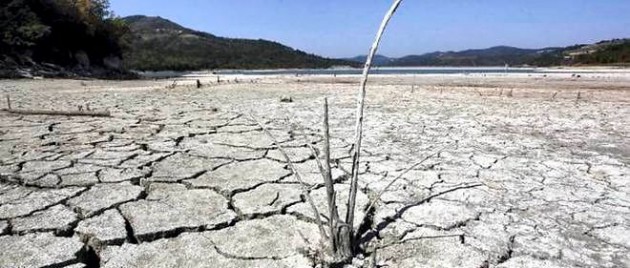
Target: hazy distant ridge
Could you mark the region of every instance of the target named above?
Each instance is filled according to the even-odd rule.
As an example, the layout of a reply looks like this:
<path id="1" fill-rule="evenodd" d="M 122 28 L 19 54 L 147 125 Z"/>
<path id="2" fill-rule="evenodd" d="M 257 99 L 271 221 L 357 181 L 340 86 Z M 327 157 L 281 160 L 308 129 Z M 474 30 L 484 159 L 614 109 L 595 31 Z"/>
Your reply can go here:
<path id="1" fill-rule="evenodd" d="M 459 51 L 435 52 L 418 55 L 411 55 L 398 58 L 390 58 L 386 56 L 380 55 L 375 58 L 374 65 L 381 66 L 493 66 L 503 66 L 507 64 L 511 66 L 521 66 L 525 65 L 538 66 L 574 65 L 587 64 L 625 64 L 630 63 L 630 39 L 614 39 L 586 45 L 577 45 L 566 47 L 552 47 L 537 49 L 528 49 L 506 46 L 498 46 L 485 49 L 474 49 Z M 346 60 L 361 62 L 365 61 L 366 56 L 357 56 Z"/>

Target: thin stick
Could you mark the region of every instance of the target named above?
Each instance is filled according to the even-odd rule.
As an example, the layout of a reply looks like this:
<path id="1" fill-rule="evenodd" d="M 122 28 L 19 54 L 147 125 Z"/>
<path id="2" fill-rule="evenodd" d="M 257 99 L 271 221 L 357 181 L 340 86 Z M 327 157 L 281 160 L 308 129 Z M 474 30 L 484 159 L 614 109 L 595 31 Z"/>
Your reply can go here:
<path id="1" fill-rule="evenodd" d="M 40 115 L 63 116 L 77 116 L 100 117 L 111 117 L 110 112 L 103 112 L 81 111 L 63 111 L 41 110 L 28 110 L 6 109 L 2 109 L 2 111 L 15 114 L 32 115 Z"/>
<path id="2" fill-rule="evenodd" d="M 330 230 L 331 234 L 335 234 L 336 227 L 339 220 L 339 216 L 337 210 L 335 194 L 334 183 L 332 179 L 331 167 L 330 146 L 329 114 L 328 103 L 327 97 L 324 100 L 324 119 L 323 123 L 324 127 L 324 166 L 325 166 L 323 175 L 327 194 L 329 211 L 330 223 Z M 332 235 L 331 243 L 333 252 L 337 251 L 336 250 L 336 245 L 334 235 Z"/>
<path id="3" fill-rule="evenodd" d="M 445 148 L 441 149 L 441 150 L 429 155 L 420 161 L 411 166 L 405 170 L 400 174 L 386 186 L 386 187 L 381 190 L 373 200 L 370 205 L 367 209 L 366 212 L 371 210 L 375 205 L 381 198 L 384 193 L 397 181 L 400 179 L 409 172 L 418 166 L 422 164 L 428 160 L 441 153 Z"/>
<path id="4" fill-rule="evenodd" d="M 331 206 L 330 197 L 328 197 L 329 213 L 330 213 L 329 218 L 330 218 L 329 225 L 331 237 L 329 240 L 331 250 L 335 250 L 336 246 L 335 233 L 335 222 L 339 222 L 339 217 L 337 212 L 336 205 Z M 326 170 L 323 165 L 321 160 L 318 155 L 317 151 L 311 144 L 307 144 L 308 148 L 310 149 L 314 156 L 320 172 L 325 182 L 327 181 Z M 333 190 L 333 196 L 332 198 L 333 202 L 336 201 L 334 189 Z M 335 213 L 330 212 L 330 207 L 334 208 Z M 335 218 L 330 215 L 335 215 L 336 212 L 336 221 L 334 220 Z M 328 184 L 326 182 L 326 187 Z M 328 196 L 328 191 L 327 194 Z"/>
<path id="5" fill-rule="evenodd" d="M 285 159 L 293 173 L 294 177 L 299 181 L 302 186 L 303 193 L 313 212 L 320 231 L 324 239 L 328 239 L 320 214 L 311 197 L 309 193 L 309 188 L 305 182 L 302 179 L 297 170 L 290 159 L 284 148 L 280 144 L 276 138 L 270 132 L 254 115 L 250 113 L 250 116 L 256 123 L 274 143 Z"/>
<path id="6" fill-rule="evenodd" d="M 346 222 L 351 228 L 353 226 L 357 192 L 358 188 L 358 175 L 360 155 L 362 139 L 363 121 L 366 92 L 366 86 L 374 55 L 375 55 L 377 51 L 384 32 L 390 20 L 402 2 L 402 0 L 395 0 L 391 7 L 383 19 L 367 58 L 363 71 L 363 77 L 360 85 L 358 99 L 356 115 L 356 121 L 355 138 L 353 158 L 351 185 L 347 207 Z"/>
<path id="7" fill-rule="evenodd" d="M 7 104 L 8 110 L 11 110 L 12 109 L 11 104 L 11 100 L 9 95 L 6 95 Z"/>

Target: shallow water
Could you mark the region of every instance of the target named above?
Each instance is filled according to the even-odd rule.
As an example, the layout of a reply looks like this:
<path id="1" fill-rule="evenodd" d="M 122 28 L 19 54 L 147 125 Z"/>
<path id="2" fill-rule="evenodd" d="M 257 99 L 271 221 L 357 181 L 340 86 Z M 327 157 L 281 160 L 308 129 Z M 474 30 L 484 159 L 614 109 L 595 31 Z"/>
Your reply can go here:
<path id="1" fill-rule="evenodd" d="M 479 73 L 533 73 L 538 71 L 534 68 L 515 68 L 493 67 L 467 67 L 463 68 L 455 67 L 416 67 L 412 68 L 396 67 L 392 67 L 380 68 L 376 67 L 371 70 L 370 74 L 402 75 L 415 74 L 456 74 Z M 217 71 L 216 74 L 231 74 L 254 75 L 358 75 L 362 73 L 362 69 L 352 68 L 347 69 L 291 69 L 269 70 L 229 70 Z"/>

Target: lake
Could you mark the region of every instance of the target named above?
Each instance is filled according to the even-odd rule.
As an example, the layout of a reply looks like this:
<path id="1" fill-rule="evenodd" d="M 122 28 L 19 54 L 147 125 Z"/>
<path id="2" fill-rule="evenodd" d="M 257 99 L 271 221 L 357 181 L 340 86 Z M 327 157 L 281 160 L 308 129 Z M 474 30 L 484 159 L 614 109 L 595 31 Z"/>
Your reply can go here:
<path id="1" fill-rule="evenodd" d="M 536 68 L 515 68 L 495 67 L 467 67 L 463 68 L 455 67 L 411 67 L 407 68 L 399 67 L 382 67 L 384 68 L 375 67 L 371 69 L 371 74 L 395 75 L 418 74 L 456 74 L 479 73 L 532 73 L 536 72 Z M 358 75 L 362 73 L 362 69 L 354 68 L 340 69 L 336 69 L 291 69 L 269 70 L 225 70 L 215 71 L 216 74 L 260 75 Z"/>

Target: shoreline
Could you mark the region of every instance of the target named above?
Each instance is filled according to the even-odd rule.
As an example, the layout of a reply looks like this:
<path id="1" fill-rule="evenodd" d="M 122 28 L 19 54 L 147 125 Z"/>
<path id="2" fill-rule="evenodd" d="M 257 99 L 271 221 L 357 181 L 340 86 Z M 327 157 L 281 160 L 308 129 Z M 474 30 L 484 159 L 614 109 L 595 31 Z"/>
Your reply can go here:
<path id="1" fill-rule="evenodd" d="M 567 73 L 626 73 L 630 74 L 630 68 L 626 67 L 593 66 L 585 67 L 565 67 L 561 66 L 553 67 L 510 67 L 508 68 L 496 66 L 480 67 L 440 67 L 433 66 L 429 67 L 373 67 L 371 71 L 371 75 L 425 75 L 429 74 L 436 75 L 467 74 L 544 74 Z M 362 69 L 358 68 L 350 68 L 346 69 L 266 69 L 254 70 L 250 69 L 238 70 L 209 70 L 182 72 L 167 71 L 138 73 L 142 76 L 150 78 L 179 77 L 204 77 L 209 75 L 216 76 L 244 76 L 246 77 L 257 76 L 348 76 L 361 75 Z"/>
<path id="2" fill-rule="evenodd" d="M 148 72 L 130 71 L 126 73 L 137 75 L 137 79 L 128 79 L 131 77 L 123 77 L 123 79 L 83 76 L 76 75 L 72 76 L 47 76 L 0 77 L 0 80 L 20 80 L 57 79 L 80 80 L 103 80 L 120 81 L 133 80 L 194 79 L 214 77 L 244 78 L 267 77 L 326 77 L 330 76 L 339 77 L 352 77 L 361 75 L 362 69 L 358 68 L 330 69 L 253 69 L 231 70 L 226 69 L 191 71 L 164 71 Z M 477 67 L 430 66 L 424 67 L 377 67 L 372 68 L 371 75 L 376 76 L 420 76 L 435 75 L 440 76 L 463 75 L 486 75 L 493 76 L 500 75 L 504 76 L 527 75 L 588 74 L 599 74 L 630 75 L 630 67 L 614 66 L 565 66 L 543 67 L 511 67 L 507 68 L 499 66 Z"/>

